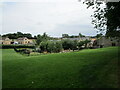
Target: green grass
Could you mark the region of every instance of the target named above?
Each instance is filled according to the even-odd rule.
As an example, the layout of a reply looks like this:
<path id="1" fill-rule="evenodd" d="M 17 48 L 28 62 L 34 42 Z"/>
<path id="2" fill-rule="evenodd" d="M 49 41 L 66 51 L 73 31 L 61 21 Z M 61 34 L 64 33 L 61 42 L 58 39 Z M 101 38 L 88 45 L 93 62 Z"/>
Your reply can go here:
<path id="1" fill-rule="evenodd" d="M 32 56 L 22 56 L 22 55 L 15 52 L 11 49 L 6 49 L 2 50 L 3 52 L 3 60 L 2 58 L 3 66 L 3 88 L 117 88 L 118 86 L 118 78 L 117 74 L 118 66 L 118 47 L 110 47 L 108 48 L 94 49 L 90 49 L 82 50 L 78 52 L 61 53 L 44 55 Z"/>

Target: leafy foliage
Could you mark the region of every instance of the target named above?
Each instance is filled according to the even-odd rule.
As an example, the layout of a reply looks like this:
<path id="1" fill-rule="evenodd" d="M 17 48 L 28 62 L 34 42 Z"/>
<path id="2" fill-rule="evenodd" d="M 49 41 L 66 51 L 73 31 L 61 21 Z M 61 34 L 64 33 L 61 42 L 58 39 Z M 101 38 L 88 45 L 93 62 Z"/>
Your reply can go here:
<path id="1" fill-rule="evenodd" d="M 85 35 L 83 35 L 80 33 L 77 35 L 71 35 L 71 36 L 68 34 L 62 34 L 62 38 L 76 38 L 81 37 L 85 37 Z"/>
<path id="2" fill-rule="evenodd" d="M 78 49 L 81 49 L 84 44 L 84 41 L 81 41 L 77 43 Z"/>
<path id="3" fill-rule="evenodd" d="M 107 36 L 111 36 L 114 37 L 116 36 L 120 37 L 120 2 L 110 2 L 106 4 L 107 6 L 107 10 L 105 15 L 107 19 Z"/>
<path id="4" fill-rule="evenodd" d="M 42 41 L 46 41 L 50 39 L 50 37 L 45 33 L 42 34 L 44 35 L 39 35 L 41 34 L 37 35 L 36 39 L 37 37 L 36 42 L 38 46 Z"/>
<path id="5" fill-rule="evenodd" d="M 47 42 L 46 41 L 42 41 L 40 44 L 41 53 L 42 52 L 47 51 Z"/>
<path id="6" fill-rule="evenodd" d="M 3 37 L 7 37 L 11 39 L 16 39 L 22 37 L 26 37 L 30 39 L 33 38 L 31 34 L 30 33 L 26 33 L 18 32 L 16 33 L 11 33 L 3 35 L 1 36 Z"/>
<path id="7" fill-rule="evenodd" d="M 99 38 L 103 36 L 103 34 L 101 33 L 99 34 L 98 34 L 94 37 Z"/>
<path id="8" fill-rule="evenodd" d="M 73 45 L 73 41 L 69 40 L 70 39 L 66 39 L 62 41 L 62 45 L 64 50 L 66 50 L 71 49 Z"/>
<path id="9" fill-rule="evenodd" d="M 31 50 L 26 49 L 22 49 L 16 50 L 18 49 L 14 47 L 14 49 L 15 51 L 20 53 L 23 54 L 27 54 L 29 56 L 31 52 L 29 51 Z"/>
<path id="10" fill-rule="evenodd" d="M 108 2 L 106 3 L 106 7 L 102 7 L 103 2 L 99 2 L 92 0 L 94 1 L 88 1 L 88 0 L 83 3 L 87 4 L 88 7 L 86 8 L 92 7 L 94 10 L 94 14 L 90 16 L 92 16 L 92 23 L 96 29 L 97 29 L 101 32 L 107 31 L 106 32 L 106 36 L 115 37 L 120 37 L 120 12 L 119 14 L 120 10 L 120 2 Z"/>
<path id="11" fill-rule="evenodd" d="M 90 41 L 90 40 L 81 41 L 73 40 L 74 41 L 67 39 L 66 39 L 62 41 L 62 45 L 64 50 L 66 50 L 70 49 L 74 51 L 75 50 L 81 49 L 84 44 L 86 49 L 87 45 Z"/>
<path id="12" fill-rule="evenodd" d="M 4 49 L 17 48 L 35 48 L 35 46 L 29 45 L 0 45 L 0 48 Z"/>
<path id="13" fill-rule="evenodd" d="M 59 41 L 42 41 L 40 44 L 40 48 L 41 52 L 48 52 L 52 53 L 59 52 L 62 50 L 62 43 Z"/>
<path id="14" fill-rule="evenodd" d="M 85 45 L 85 48 L 87 48 L 87 44 L 91 41 L 86 39 L 87 40 L 83 41 Z"/>
<path id="15" fill-rule="evenodd" d="M 72 51 L 76 50 L 81 49 L 81 48 L 84 44 L 86 49 L 87 45 L 90 41 L 88 40 L 78 42 L 77 40 L 73 40 L 65 39 L 66 40 L 58 41 L 42 41 L 40 44 L 40 48 L 41 52 L 51 52 L 49 53 L 59 52 L 63 49 L 64 50 L 74 50 Z"/>
<path id="16" fill-rule="evenodd" d="M 72 41 L 72 45 L 71 48 L 73 51 L 78 49 L 77 46 L 78 41 L 77 40 L 73 40 L 75 41 Z"/>
<path id="17" fill-rule="evenodd" d="M 62 37 L 65 38 L 69 38 L 69 35 L 67 34 L 62 34 Z"/>
<path id="18" fill-rule="evenodd" d="M 78 36 L 81 37 L 85 37 L 85 35 L 82 35 L 80 32 Z"/>

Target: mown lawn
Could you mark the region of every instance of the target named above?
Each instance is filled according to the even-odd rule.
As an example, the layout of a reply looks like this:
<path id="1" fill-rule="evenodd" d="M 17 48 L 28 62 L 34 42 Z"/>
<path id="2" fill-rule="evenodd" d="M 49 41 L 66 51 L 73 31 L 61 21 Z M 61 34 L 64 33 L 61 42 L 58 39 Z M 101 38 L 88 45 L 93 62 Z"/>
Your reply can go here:
<path id="1" fill-rule="evenodd" d="M 18 53 L 14 52 L 14 50 L 10 49 L 6 49 L 2 50 L 3 52 L 2 56 L 3 56 L 2 62 L 3 76 L 2 75 L 3 83 L 2 81 L 3 88 L 117 88 L 118 86 L 118 73 L 117 75 L 118 67 L 118 47 L 108 47 L 110 48 L 92 49 L 82 50 L 78 52 L 62 53 L 44 55 L 32 56 L 24 56 Z"/>

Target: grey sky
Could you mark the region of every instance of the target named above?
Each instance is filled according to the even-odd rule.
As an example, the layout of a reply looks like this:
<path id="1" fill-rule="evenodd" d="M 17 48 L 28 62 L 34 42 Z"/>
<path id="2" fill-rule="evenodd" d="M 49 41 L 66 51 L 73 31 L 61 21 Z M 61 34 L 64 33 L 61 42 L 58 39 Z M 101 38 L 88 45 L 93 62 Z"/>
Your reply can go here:
<path id="1" fill-rule="evenodd" d="M 2 15 L 2 34 L 10 33 L 14 33 L 15 32 L 20 31 L 24 33 L 31 33 L 32 35 L 41 34 L 45 32 L 51 36 L 58 36 L 58 37 L 62 35 L 62 33 L 67 33 L 71 35 L 78 35 L 78 33 L 81 33 L 85 35 L 96 35 L 96 31 L 93 27 L 91 23 L 91 19 L 90 15 L 94 12 L 93 11 L 90 7 L 90 9 L 86 9 L 86 5 L 84 5 L 80 2 L 77 1 L 79 0 L 42 0 L 36 1 L 38 0 L 32 1 L 34 0 L 29 0 L 29 3 L 27 0 L 22 2 L 14 2 L 11 0 L 11 2 L 6 2 L 8 1 L 1 3 L 0 7 L 1 6 L 3 10 L 0 14 Z M 21 0 L 16 0 L 19 1 Z"/>

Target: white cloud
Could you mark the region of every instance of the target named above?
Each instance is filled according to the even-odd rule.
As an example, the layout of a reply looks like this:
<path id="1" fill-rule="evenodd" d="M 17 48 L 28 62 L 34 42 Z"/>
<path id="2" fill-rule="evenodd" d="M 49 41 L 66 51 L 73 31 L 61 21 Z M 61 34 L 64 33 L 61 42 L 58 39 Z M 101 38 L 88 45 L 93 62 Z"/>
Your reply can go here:
<path id="1" fill-rule="evenodd" d="M 70 2 L 79 1 L 77 0 L 1 0 L 1 2 L 58 2 L 56 3 L 65 2 Z"/>
<path id="2" fill-rule="evenodd" d="M 15 31 L 29 32 L 33 34 L 43 33 L 44 32 L 49 32 L 48 34 L 52 32 L 53 33 L 54 31 L 52 30 L 58 31 L 53 35 L 57 34 L 56 35 L 60 36 L 59 33 L 60 32 L 58 27 L 61 25 L 65 25 L 70 26 L 68 25 L 75 26 L 75 24 L 91 26 L 91 19 L 90 15 L 92 14 L 93 10 L 91 9 L 86 9 L 86 6 L 82 4 L 76 0 L 58 0 L 60 2 L 57 2 L 57 0 L 38 0 L 40 1 L 38 2 L 35 0 L 33 3 L 33 0 L 29 0 L 32 2 L 10 2 L 6 3 L 6 4 L 3 8 L 3 32 L 1 33 L 17 32 Z M 67 31 L 66 33 L 74 32 L 72 30 L 70 31 L 66 30 Z M 90 31 L 88 31 L 88 36 L 89 34 Z M 93 29 L 92 26 L 91 29 Z M 59 30 L 54 30 L 57 29 Z M 95 30 L 94 32 L 96 32 Z"/>

